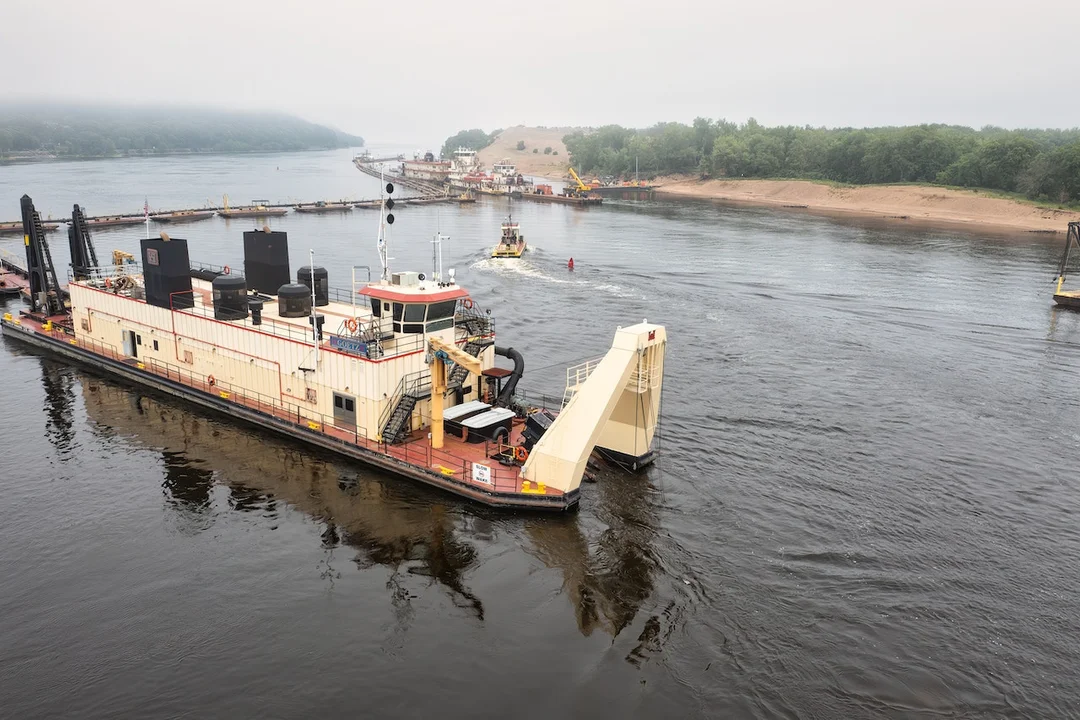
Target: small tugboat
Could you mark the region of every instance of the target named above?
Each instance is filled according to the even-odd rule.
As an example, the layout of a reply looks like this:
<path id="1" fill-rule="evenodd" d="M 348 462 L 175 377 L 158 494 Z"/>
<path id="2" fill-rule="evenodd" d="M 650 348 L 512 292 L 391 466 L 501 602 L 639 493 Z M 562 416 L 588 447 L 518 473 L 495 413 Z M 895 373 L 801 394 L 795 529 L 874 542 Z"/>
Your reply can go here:
<path id="1" fill-rule="evenodd" d="M 1070 256 L 1075 251 L 1080 254 L 1080 222 L 1069 222 L 1066 243 L 1059 266 L 1056 289 L 1053 298 L 1058 305 L 1075 309 L 1080 309 L 1080 290 L 1066 290 L 1062 289 L 1069 267 Z"/>
<path id="2" fill-rule="evenodd" d="M 352 205 L 346 202 L 328 203 L 324 201 L 318 201 L 314 203 L 304 204 L 302 203 L 295 206 L 294 210 L 299 213 L 307 213 L 318 214 L 336 212 L 347 212 L 352 210 Z"/>
<path id="3" fill-rule="evenodd" d="M 508 216 L 508 220 L 501 225 L 501 237 L 499 243 L 493 248 L 491 256 L 497 258 L 520 258 L 526 249 L 526 244 L 524 236 L 520 234 L 519 225 L 512 221 L 512 216 Z"/>
<path id="4" fill-rule="evenodd" d="M 288 211 L 285 207 L 270 207 L 267 200 L 256 200 L 252 201 L 251 205 L 246 207 L 230 208 L 228 202 L 228 195 L 223 196 L 223 208 L 217 212 L 219 215 L 226 218 L 264 217 L 279 216 L 285 215 Z"/>
<path id="5" fill-rule="evenodd" d="M 167 223 L 171 223 L 192 222 L 210 218 L 214 216 L 216 211 L 212 209 L 205 209 L 201 210 L 186 210 L 150 215 L 150 218 L 156 222 Z"/>
<path id="6" fill-rule="evenodd" d="M 562 511 L 577 507 L 587 464 L 594 452 L 614 465 L 634 472 L 655 459 L 652 443 L 658 425 L 666 344 L 665 327 L 644 321 L 617 329 L 606 355 L 568 369 L 563 399 L 530 398 L 516 389 L 526 366 L 520 351 L 496 345 L 494 320 L 455 279 L 454 269 L 442 273 L 440 235 L 435 235 L 431 273 L 391 272 L 385 228 L 394 221 L 382 205 L 377 244 L 382 271 L 377 281 L 354 278 L 350 289 L 331 289 L 327 270 L 312 263 L 291 274 L 287 234 L 267 228 L 243 232 L 244 272 L 189 261 L 187 240 L 166 236 L 141 239 L 141 261 L 99 267 L 89 232 L 71 233 L 70 310 L 65 303 L 41 221 L 28 195 L 21 198 L 32 309 L 4 315 L 0 323 L 4 336 L 60 358 L 345 457 L 494 507 Z M 499 357 L 512 361 L 513 370 L 496 365 Z"/>

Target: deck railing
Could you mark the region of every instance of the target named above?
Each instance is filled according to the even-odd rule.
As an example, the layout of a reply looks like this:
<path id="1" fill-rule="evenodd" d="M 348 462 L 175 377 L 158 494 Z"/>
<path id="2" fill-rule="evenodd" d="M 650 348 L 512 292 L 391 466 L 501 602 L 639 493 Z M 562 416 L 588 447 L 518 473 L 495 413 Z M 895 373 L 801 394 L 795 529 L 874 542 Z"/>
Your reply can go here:
<path id="1" fill-rule="evenodd" d="M 488 481 L 474 475 L 474 461 L 454 453 L 452 448 L 434 449 L 423 439 L 399 445 L 388 445 L 368 439 L 366 429 L 355 425 L 337 425 L 334 419 L 308 408 L 208 377 L 198 377 L 183 367 L 151 358 L 139 359 L 123 354 L 114 346 L 88 338 L 76 339 L 69 330 L 55 327 L 42 332 L 106 358 L 124 363 L 129 367 L 182 385 L 257 413 L 271 423 L 319 435 L 332 442 L 348 447 L 360 447 L 388 458 L 443 475 L 453 483 L 481 490 L 514 493 L 523 491 L 518 468 L 502 466 L 493 456 L 499 449 L 494 443 L 484 442 Z"/>

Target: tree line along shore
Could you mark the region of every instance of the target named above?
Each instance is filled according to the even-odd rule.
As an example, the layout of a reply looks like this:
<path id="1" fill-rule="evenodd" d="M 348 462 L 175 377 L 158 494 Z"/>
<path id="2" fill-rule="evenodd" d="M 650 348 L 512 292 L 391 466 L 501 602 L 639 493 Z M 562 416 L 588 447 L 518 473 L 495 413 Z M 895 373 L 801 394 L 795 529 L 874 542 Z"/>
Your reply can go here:
<path id="1" fill-rule="evenodd" d="M 460 145 L 478 150 L 497 146 L 526 173 L 561 177 L 571 165 L 584 177 L 647 179 L 669 194 L 916 220 L 985 225 L 1042 232 L 1063 231 L 1066 222 L 1080 216 L 1080 130 L 972 128 L 941 125 L 855 129 L 792 127 L 765 127 L 752 120 L 742 124 L 698 118 L 692 124 L 662 123 L 646 129 L 631 129 L 618 126 L 569 130 L 561 134 L 565 161 L 552 173 L 550 159 L 531 154 L 540 144 L 551 144 L 551 129 L 517 127 L 488 134 L 481 130 L 464 131 L 447 139 L 443 152 Z M 518 153 L 505 139 L 511 136 L 526 147 Z M 537 156 L 547 165 L 536 165 Z"/>
<path id="2" fill-rule="evenodd" d="M 363 138 L 287 115 L 259 113 L 165 109 L 143 110 L 60 108 L 25 106 L 0 110 L 0 161 L 100 158 L 134 155 L 266 152 L 282 152 L 362 146 Z"/>

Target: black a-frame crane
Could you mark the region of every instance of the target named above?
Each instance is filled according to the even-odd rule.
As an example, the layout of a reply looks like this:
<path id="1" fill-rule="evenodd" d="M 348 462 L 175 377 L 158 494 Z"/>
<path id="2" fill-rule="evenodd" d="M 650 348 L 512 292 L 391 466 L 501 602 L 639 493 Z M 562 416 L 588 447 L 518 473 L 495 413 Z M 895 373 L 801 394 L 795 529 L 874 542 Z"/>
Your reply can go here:
<path id="1" fill-rule="evenodd" d="M 82 280 L 89 277 L 93 268 L 99 267 L 96 251 L 90 233 L 90 229 L 82 208 L 76 204 L 73 208 L 71 222 L 68 232 L 72 273 L 75 280 Z"/>
<path id="2" fill-rule="evenodd" d="M 1068 232 L 1056 279 L 1057 283 L 1054 298 L 1055 303 L 1063 306 L 1080 309 L 1080 290 L 1063 290 L 1062 288 L 1069 270 L 1070 258 L 1075 253 L 1080 256 L 1080 222 L 1069 222 L 1068 227 Z"/>
<path id="3" fill-rule="evenodd" d="M 32 200 L 27 194 L 21 198 L 21 204 L 24 238 L 30 287 L 31 312 L 52 316 L 66 313 L 64 302 L 63 291 L 59 283 L 46 236 L 39 213 L 35 208 Z"/>

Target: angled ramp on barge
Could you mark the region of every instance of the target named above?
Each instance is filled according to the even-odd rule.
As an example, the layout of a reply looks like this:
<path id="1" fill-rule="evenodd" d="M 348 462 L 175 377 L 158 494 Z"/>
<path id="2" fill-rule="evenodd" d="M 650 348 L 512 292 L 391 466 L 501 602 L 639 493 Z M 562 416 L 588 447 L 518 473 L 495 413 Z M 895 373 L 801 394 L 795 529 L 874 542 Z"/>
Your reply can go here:
<path id="1" fill-rule="evenodd" d="M 522 479 L 569 493 L 579 487 L 589 457 L 594 447 L 627 457 L 640 458 L 648 454 L 656 428 L 662 387 L 666 332 L 663 326 L 643 322 L 617 331 L 611 349 L 590 371 L 588 377 L 576 390 L 568 403 L 533 448 L 522 469 Z"/>

